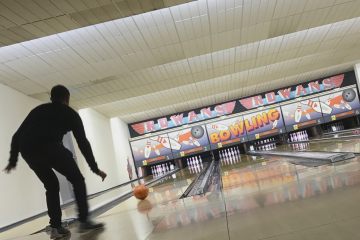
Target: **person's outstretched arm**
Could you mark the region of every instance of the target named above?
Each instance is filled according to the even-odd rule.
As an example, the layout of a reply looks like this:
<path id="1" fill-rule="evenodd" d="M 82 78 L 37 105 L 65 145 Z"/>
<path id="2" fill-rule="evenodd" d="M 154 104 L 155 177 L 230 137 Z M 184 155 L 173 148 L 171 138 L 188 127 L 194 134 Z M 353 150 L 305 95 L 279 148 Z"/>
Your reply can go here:
<path id="1" fill-rule="evenodd" d="M 91 146 L 86 136 L 83 124 L 80 115 L 75 112 L 74 116 L 72 129 L 73 133 L 78 145 L 81 152 L 85 158 L 90 168 L 94 173 L 98 175 L 104 180 L 107 176 L 105 172 L 104 172 L 99 169 L 94 157 Z"/>
<path id="2" fill-rule="evenodd" d="M 7 173 L 9 173 L 12 171 L 11 170 L 15 169 L 16 165 L 17 165 L 18 157 L 20 150 L 19 140 L 21 133 L 26 126 L 29 122 L 33 111 L 31 111 L 22 123 L 15 133 L 12 138 L 11 145 L 10 153 L 9 162 L 5 169 L 3 170 Z"/>

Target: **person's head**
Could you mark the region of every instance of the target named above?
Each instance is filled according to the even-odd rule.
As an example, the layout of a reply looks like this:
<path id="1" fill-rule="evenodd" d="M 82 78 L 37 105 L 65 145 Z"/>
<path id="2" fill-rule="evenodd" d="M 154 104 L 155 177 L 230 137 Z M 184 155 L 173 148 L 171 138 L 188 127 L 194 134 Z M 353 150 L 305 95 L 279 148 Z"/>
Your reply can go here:
<path id="1" fill-rule="evenodd" d="M 69 105 L 70 96 L 70 92 L 69 91 L 65 86 L 61 85 L 55 85 L 51 90 L 51 101 L 54 103 L 60 103 L 64 104 Z"/>

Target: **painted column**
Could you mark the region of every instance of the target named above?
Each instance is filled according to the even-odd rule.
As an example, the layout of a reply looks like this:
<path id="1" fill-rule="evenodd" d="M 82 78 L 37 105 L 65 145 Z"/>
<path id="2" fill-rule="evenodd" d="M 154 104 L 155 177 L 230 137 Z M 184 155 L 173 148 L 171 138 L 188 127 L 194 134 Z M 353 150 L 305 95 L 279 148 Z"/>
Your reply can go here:
<path id="1" fill-rule="evenodd" d="M 354 65 L 354 69 L 356 77 L 356 81 L 359 88 L 360 86 L 360 63 Z"/>

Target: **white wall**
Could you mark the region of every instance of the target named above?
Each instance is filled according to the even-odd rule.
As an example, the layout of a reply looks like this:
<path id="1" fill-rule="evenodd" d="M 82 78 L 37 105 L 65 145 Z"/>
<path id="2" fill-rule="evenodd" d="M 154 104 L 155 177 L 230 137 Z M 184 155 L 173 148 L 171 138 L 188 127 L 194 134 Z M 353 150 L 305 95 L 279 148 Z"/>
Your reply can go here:
<path id="1" fill-rule="evenodd" d="M 111 126 L 113 138 L 115 152 L 115 156 L 118 163 L 119 163 L 120 179 L 121 182 L 125 182 L 129 181 L 129 178 L 127 170 L 127 157 L 129 157 L 131 166 L 132 166 L 133 178 L 136 178 L 135 167 L 134 169 L 133 163 L 133 159 L 129 143 L 130 134 L 128 128 L 127 124 L 120 119 L 118 118 L 113 118 L 109 121 L 111 122 Z"/>
<path id="2" fill-rule="evenodd" d="M 108 176 L 106 180 L 102 182 L 100 177 L 92 173 L 84 158 L 77 147 L 77 143 L 74 143 L 76 147 L 76 153 L 78 161 L 78 164 L 85 178 L 88 194 L 95 193 L 115 186 L 121 183 L 119 167 L 115 157 L 114 148 L 112 137 L 112 133 L 109 119 L 91 108 L 79 110 L 79 113 L 83 121 L 86 134 L 89 141 L 92 147 L 94 155 L 100 169 L 106 172 Z"/>
<path id="3" fill-rule="evenodd" d="M 0 228 L 10 224 L 47 210 L 46 209 L 45 192 L 43 188 L 43 185 L 21 157 L 20 157 L 15 171 L 8 175 L 1 171 L 0 176 Z M 40 104 L 41 102 L 16 91 L 3 85 L 0 85 L 0 110 L 1 114 L 0 121 L 0 156 L 1 162 L 0 166 L 1 170 L 5 168 L 9 155 L 10 145 L 12 136 L 31 109 Z"/>

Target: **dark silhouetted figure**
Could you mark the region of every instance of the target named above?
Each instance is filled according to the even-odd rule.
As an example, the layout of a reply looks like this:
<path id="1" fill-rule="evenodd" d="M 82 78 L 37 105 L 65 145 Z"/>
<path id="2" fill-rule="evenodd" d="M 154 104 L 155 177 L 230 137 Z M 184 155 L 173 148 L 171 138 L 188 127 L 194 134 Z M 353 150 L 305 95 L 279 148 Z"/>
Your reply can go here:
<path id="1" fill-rule="evenodd" d="M 62 214 L 60 205 L 59 188 L 59 182 L 53 170 L 54 169 L 66 177 L 73 186 L 76 201 L 78 208 L 80 225 L 78 230 L 83 231 L 93 229 L 102 228 L 104 224 L 91 222 L 88 218 L 88 205 L 85 181 L 73 157 L 72 152 L 65 148 L 62 141 L 64 136 L 67 132 L 72 131 L 80 149 L 92 171 L 104 180 L 107 174 L 99 169 L 96 162 L 89 142 L 86 137 L 82 121 L 78 113 L 69 106 L 70 94 L 69 90 L 60 84 L 51 89 L 51 103 L 43 104 L 33 109 L 28 115 L 14 135 L 12 139 L 9 163 L 4 170 L 8 173 L 16 167 L 19 151 L 29 166 L 35 173 L 44 185 L 46 192 L 46 198 L 52 238 L 62 237 L 70 234 L 69 230 L 62 227 L 61 220 Z"/>

